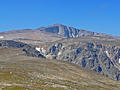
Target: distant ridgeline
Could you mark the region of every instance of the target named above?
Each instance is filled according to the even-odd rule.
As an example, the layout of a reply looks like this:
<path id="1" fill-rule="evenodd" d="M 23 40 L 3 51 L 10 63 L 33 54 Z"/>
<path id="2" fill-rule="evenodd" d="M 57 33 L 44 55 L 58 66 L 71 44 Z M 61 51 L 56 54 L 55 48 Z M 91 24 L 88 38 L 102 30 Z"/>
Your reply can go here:
<path id="1" fill-rule="evenodd" d="M 40 57 L 45 58 L 41 53 L 40 55 L 40 52 L 35 49 L 35 46 L 26 44 L 21 42 L 18 42 L 10 40 L 0 40 L 0 48 L 21 48 L 23 52 L 26 52 L 24 53 L 28 56 L 36 57 Z"/>
<path id="2" fill-rule="evenodd" d="M 79 29 L 72 27 L 67 26 L 60 24 L 56 24 L 51 26 L 46 27 L 42 27 L 35 29 L 28 29 L 16 30 L 4 32 L 0 32 L 0 40 L 12 40 L 19 41 L 25 43 L 37 45 L 41 44 L 45 44 L 47 42 L 52 42 L 67 38 L 76 38 L 90 36 L 94 36 L 99 37 L 99 36 L 111 38 L 111 35 L 107 35 L 102 33 L 98 33 L 86 30 Z"/>

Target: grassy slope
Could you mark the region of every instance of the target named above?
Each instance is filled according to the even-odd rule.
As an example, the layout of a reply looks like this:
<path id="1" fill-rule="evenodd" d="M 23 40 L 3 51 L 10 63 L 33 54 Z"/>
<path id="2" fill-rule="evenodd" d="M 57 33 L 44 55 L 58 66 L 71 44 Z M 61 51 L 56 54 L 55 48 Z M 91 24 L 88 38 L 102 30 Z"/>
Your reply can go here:
<path id="1" fill-rule="evenodd" d="M 51 60 L 47 60 L 43 59 L 24 56 L 20 49 L 9 49 L 5 48 L 7 49 L 0 49 L 0 88 L 3 88 L 3 90 L 65 90 L 63 89 L 70 90 L 76 89 L 79 90 L 120 90 L 120 83 L 116 81 L 111 80 L 102 76 L 95 72 L 87 70 L 73 64 L 68 63 L 66 62 Z"/>

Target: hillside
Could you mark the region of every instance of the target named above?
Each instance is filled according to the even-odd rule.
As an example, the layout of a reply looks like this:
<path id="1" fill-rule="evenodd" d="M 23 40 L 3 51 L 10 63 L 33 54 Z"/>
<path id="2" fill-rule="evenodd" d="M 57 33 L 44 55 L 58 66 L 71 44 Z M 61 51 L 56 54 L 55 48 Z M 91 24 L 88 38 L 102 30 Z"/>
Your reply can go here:
<path id="1" fill-rule="evenodd" d="M 118 40 L 115 38 L 109 38 L 97 36 L 91 37 L 92 36 L 88 36 L 86 37 L 74 38 L 61 40 L 41 46 L 40 47 L 40 53 L 44 56 L 49 59 L 52 59 L 66 61 L 82 66 L 84 68 L 86 68 L 100 73 L 105 76 L 115 80 L 120 80 L 120 40 Z"/>
<path id="2" fill-rule="evenodd" d="M 2 88 L 2 90 L 94 90 L 119 90 L 120 88 L 120 83 L 107 78 L 95 72 L 85 69 L 81 68 L 81 67 L 74 64 L 71 64 L 67 62 L 51 60 L 39 58 L 25 56 L 25 52 L 24 54 L 21 48 L 0 48 L 0 88 Z"/>
<path id="3" fill-rule="evenodd" d="M 35 45 L 45 43 L 50 41 L 51 42 L 58 40 L 62 39 L 61 38 L 60 36 L 50 33 L 39 31 L 41 30 L 34 30 L 29 29 L 25 30 L 16 30 L 5 32 L 1 32 L 0 35 L 2 38 L 0 38 L 2 40 L 11 40 L 18 41 L 30 44 L 34 44 Z"/>

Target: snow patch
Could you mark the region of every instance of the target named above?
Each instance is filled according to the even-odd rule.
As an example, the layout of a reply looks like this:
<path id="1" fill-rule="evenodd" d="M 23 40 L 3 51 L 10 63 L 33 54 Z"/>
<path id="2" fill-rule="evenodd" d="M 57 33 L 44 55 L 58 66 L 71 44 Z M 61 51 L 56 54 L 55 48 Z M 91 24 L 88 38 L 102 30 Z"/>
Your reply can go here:
<path id="1" fill-rule="evenodd" d="M 36 47 L 35 49 L 40 52 L 40 48 Z"/>
<path id="2" fill-rule="evenodd" d="M 108 57 L 110 57 L 109 52 L 107 51 L 105 51 Z"/>
<path id="3" fill-rule="evenodd" d="M 119 59 L 119 64 L 120 62 L 120 57 Z"/>
<path id="4" fill-rule="evenodd" d="M 75 36 L 72 32 L 72 36 L 74 39 Z"/>
<path id="5" fill-rule="evenodd" d="M 36 47 L 35 49 L 40 52 L 44 54 L 45 54 L 46 50 L 44 48 Z"/>

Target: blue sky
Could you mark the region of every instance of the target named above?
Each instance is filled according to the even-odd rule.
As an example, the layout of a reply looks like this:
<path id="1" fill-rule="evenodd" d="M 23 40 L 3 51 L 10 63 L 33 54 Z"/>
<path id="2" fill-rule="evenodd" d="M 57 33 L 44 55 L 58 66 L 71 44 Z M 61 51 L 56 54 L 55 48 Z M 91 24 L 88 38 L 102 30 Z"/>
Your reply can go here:
<path id="1" fill-rule="evenodd" d="M 0 30 L 1 32 L 11 30 L 18 29 L 22 29 L 37 28 L 42 26 L 46 26 L 54 24 L 64 24 L 70 26 L 76 27 L 77 28 L 89 30 L 97 32 L 105 33 L 115 35 L 120 36 L 120 0 L 0 0 Z"/>

